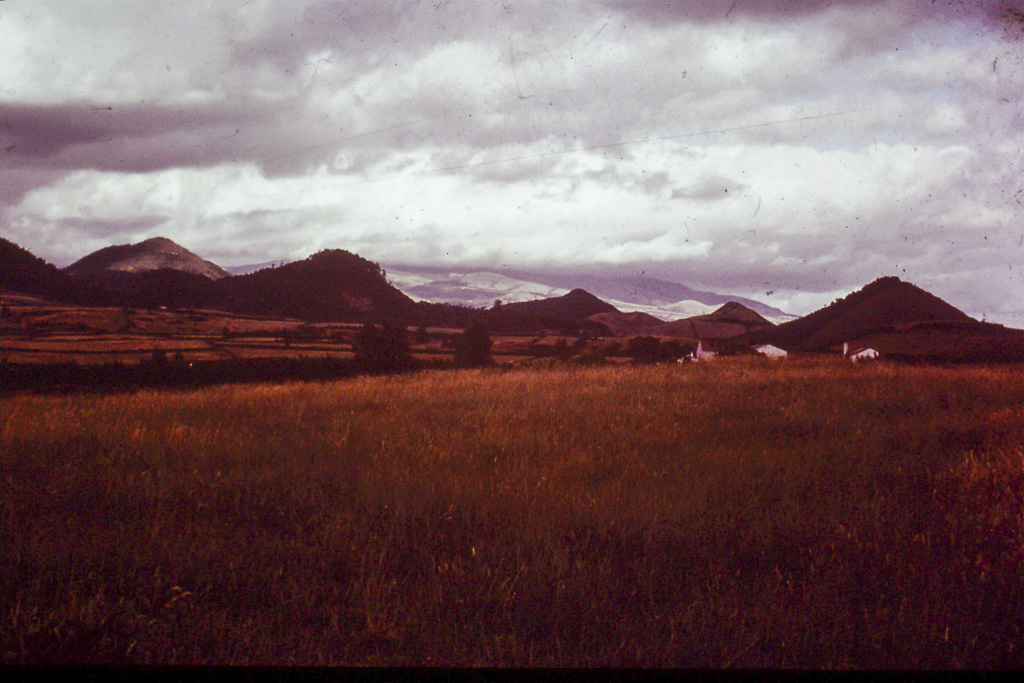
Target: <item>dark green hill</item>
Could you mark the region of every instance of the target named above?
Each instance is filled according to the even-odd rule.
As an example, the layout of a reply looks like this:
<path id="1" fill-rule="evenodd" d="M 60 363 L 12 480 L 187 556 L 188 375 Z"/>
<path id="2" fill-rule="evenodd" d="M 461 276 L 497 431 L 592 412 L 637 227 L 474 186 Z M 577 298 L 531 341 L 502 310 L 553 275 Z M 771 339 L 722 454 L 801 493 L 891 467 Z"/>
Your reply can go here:
<path id="1" fill-rule="evenodd" d="M 506 304 L 490 309 L 485 317 L 491 329 L 509 332 L 539 332 L 543 330 L 559 331 L 568 334 L 575 334 L 585 329 L 602 334 L 608 333 L 605 325 L 587 319 L 598 314 L 609 313 L 619 313 L 618 309 L 582 289 L 575 289 L 562 296 L 531 301 Z"/>
<path id="2" fill-rule="evenodd" d="M 588 321 L 602 325 L 607 329 L 609 334 L 616 336 L 632 336 L 653 334 L 655 330 L 666 324 L 662 320 L 644 312 L 622 312 L 617 311 L 598 313 L 588 317 Z"/>
<path id="3" fill-rule="evenodd" d="M 98 304 L 108 303 L 109 299 L 102 293 L 81 285 L 55 266 L 34 255 L 29 251 L 6 239 L 0 237 L 0 288 L 37 296 L 51 301 L 81 304 Z"/>
<path id="4" fill-rule="evenodd" d="M 958 309 L 939 298 L 912 284 L 895 277 L 883 277 L 819 310 L 798 319 L 784 323 L 763 335 L 764 339 L 780 347 L 795 350 L 824 350 L 847 341 L 863 338 L 875 333 L 893 330 L 899 325 L 918 322 L 977 322 Z"/>
<path id="5" fill-rule="evenodd" d="M 749 333 L 769 330 L 775 326 L 755 311 L 738 302 L 730 301 L 710 313 L 665 323 L 654 330 L 655 334 L 699 340 L 724 339 L 735 337 Z"/>
<path id="6" fill-rule="evenodd" d="M 575 289 L 562 296 L 532 301 L 506 304 L 500 307 L 501 312 L 505 315 L 552 318 L 568 322 L 578 323 L 590 316 L 602 313 L 618 312 L 616 308 L 582 289 Z"/>
<path id="7" fill-rule="evenodd" d="M 235 312 L 300 318 L 309 321 L 374 320 L 393 319 L 407 321 L 417 318 L 417 304 L 387 282 L 384 271 L 377 264 L 344 250 L 332 249 L 322 251 L 302 260 L 244 275 L 227 277 L 212 283 L 213 299 L 216 306 Z"/>

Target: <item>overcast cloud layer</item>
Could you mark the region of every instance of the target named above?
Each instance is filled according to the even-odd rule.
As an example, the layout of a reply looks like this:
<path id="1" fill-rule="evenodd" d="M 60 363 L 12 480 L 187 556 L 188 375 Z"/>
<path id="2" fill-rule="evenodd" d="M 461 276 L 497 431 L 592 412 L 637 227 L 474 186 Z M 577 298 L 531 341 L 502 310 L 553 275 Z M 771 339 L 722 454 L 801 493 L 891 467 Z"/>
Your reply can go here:
<path id="1" fill-rule="evenodd" d="M 751 296 L 794 313 L 806 313 L 883 275 L 897 275 L 935 293 L 974 316 L 1024 326 L 1023 16 L 1017 2 L 548 2 L 227 0 L 168 3 L 91 0 L 6 0 L 0 4 L 0 196 L 3 236 L 62 266 L 100 247 L 163 235 L 223 266 L 303 257 L 322 248 L 344 248 L 376 261 L 436 266 L 577 268 L 665 278 L 700 288 Z"/>

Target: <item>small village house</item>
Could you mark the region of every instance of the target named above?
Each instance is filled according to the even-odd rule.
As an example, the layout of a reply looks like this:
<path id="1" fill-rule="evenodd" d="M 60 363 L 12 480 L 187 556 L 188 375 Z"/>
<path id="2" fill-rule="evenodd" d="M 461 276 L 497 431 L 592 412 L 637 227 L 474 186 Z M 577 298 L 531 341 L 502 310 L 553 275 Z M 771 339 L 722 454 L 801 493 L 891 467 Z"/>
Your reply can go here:
<path id="1" fill-rule="evenodd" d="M 852 345 L 849 343 L 844 343 L 843 348 L 843 355 L 848 358 L 853 362 L 857 362 L 865 360 L 869 360 L 878 359 L 880 355 L 878 351 L 872 347 L 866 346 Z"/>
<path id="2" fill-rule="evenodd" d="M 788 355 L 788 351 L 769 344 L 763 344 L 755 347 L 755 351 L 760 354 L 774 360 L 784 358 Z"/>
<path id="3" fill-rule="evenodd" d="M 715 352 L 705 348 L 702 341 L 698 341 L 698 345 L 694 355 L 695 360 L 702 361 L 710 360 L 716 356 Z"/>

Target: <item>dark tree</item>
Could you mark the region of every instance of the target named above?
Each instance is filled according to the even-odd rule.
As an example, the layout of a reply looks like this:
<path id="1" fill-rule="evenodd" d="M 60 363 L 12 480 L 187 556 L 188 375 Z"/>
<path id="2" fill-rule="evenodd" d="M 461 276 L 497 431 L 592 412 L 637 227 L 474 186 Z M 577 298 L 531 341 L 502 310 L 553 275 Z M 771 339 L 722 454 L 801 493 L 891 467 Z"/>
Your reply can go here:
<path id="1" fill-rule="evenodd" d="M 569 358 L 571 352 L 568 344 L 564 337 L 560 337 L 555 343 L 553 347 L 553 352 L 555 356 L 563 360 Z"/>
<path id="2" fill-rule="evenodd" d="M 454 359 L 456 367 L 475 367 L 488 366 L 493 364 L 491 356 L 492 339 L 489 330 L 481 321 L 476 320 L 458 337 L 455 343 L 455 350 Z"/>
<path id="3" fill-rule="evenodd" d="M 603 353 L 606 357 L 610 357 L 619 356 L 622 352 L 622 344 L 617 341 L 612 341 L 603 347 Z"/>
<path id="4" fill-rule="evenodd" d="M 677 360 L 686 356 L 690 356 L 694 354 L 696 350 L 696 346 L 691 343 L 683 343 L 674 339 L 662 343 L 662 356 L 664 360 L 672 361 Z"/>
<path id="5" fill-rule="evenodd" d="M 636 362 L 643 363 L 652 363 L 661 359 L 662 350 L 660 341 L 656 338 L 651 336 L 637 336 L 629 339 L 627 343 L 626 351 L 626 355 L 633 357 Z"/>
<path id="6" fill-rule="evenodd" d="M 724 340 L 720 340 L 716 344 L 714 349 L 717 355 L 722 356 L 751 355 L 756 355 L 757 353 L 751 345 L 739 342 Z"/>
<path id="7" fill-rule="evenodd" d="M 416 364 L 411 354 L 404 326 L 389 322 L 381 326 L 370 323 L 366 323 L 357 336 L 354 347 L 356 364 L 362 369 L 378 371 L 393 371 L 411 369 Z"/>

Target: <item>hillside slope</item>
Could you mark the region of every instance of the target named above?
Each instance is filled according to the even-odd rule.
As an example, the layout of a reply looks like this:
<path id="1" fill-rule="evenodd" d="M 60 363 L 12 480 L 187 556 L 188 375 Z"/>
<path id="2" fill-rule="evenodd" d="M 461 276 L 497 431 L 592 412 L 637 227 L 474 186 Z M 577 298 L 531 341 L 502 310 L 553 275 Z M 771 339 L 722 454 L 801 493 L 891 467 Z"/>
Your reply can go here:
<path id="1" fill-rule="evenodd" d="M 36 256 L 26 249 L 4 238 L 0 238 L 0 288 L 41 297 L 45 299 L 58 302 L 88 304 L 101 304 L 107 301 L 102 293 L 80 285 L 64 272 L 55 266 Z"/>
<path id="2" fill-rule="evenodd" d="M 732 301 L 725 304 L 711 313 L 682 319 L 661 325 L 655 329 L 655 334 L 693 339 L 725 339 L 749 333 L 769 330 L 775 326 L 756 312 L 739 302 Z"/>
<path id="3" fill-rule="evenodd" d="M 387 265 L 389 277 L 396 286 L 416 300 L 438 303 L 443 302 L 476 308 L 489 308 L 495 300 L 511 303 L 561 296 L 576 288 L 583 289 L 623 312 L 643 312 L 665 321 L 712 312 L 715 308 L 731 301 L 737 301 L 775 322 L 790 320 L 795 317 L 763 303 L 733 295 L 696 290 L 685 285 L 642 276 L 598 276 L 581 273 L 560 273 L 507 269 L 486 271 L 452 268 L 432 268 L 403 264 Z"/>
<path id="4" fill-rule="evenodd" d="M 173 270 L 203 276 L 214 280 L 229 276 L 229 273 L 215 264 L 202 258 L 167 238 L 155 237 L 136 244 L 115 245 L 98 250 L 84 257 L 66 268 L 65 272 L 73 276 L 95 276 L 108 272 L 142 273 L 164 269 Z"/>
<path id="5" fill-rule="evenodd" d="M 920 322 L 976 322 L 964 313 L 941 299 L 912 284 L 891 276 L 877 279 L 861 289 L 825 307 L 796 320 L 781 324 L 764 337 L 782 348 L 805 350 L 823 350 L 850 340 L 863 338 L 875 333 L 892 330 L 898 325 Z"/>
<path id="6" fill-rule="evenodd" d="M 502 305 L 499 309 L 506 315 L 514 315 L 558 318 L 570 322 L 577 323 L 595 314 L 618 311 L 614 307 L 586 291 L 581 289 L 574 289 L 564 295 L 545 299 Z"/>
<path id="7" fill-rule="evenodd" d="M 617 311 L 600 313 L 589 316 L 587 320 L 604 326 L 612 336 L 633 336 L 654 334 L 656 330 L 664 324 L 662 320 L 643 312 L 622 312 Z"/>
<path id="8" fill-rule="evenodd" d="M 392 318 L 406 320 L 416 317 L 417 307 L 415 302 L 388 283 L 382 269 L 376 264 L 344 250 L 331 249 L 318 252 L 305 259 L 288 263 L 279 267 L 262 269 L 251 274 L 227 277 L 213 283 L 214 301 L 220 307 L 235 312 L 300 318 L 307 321 L 362 320 Z"/>

